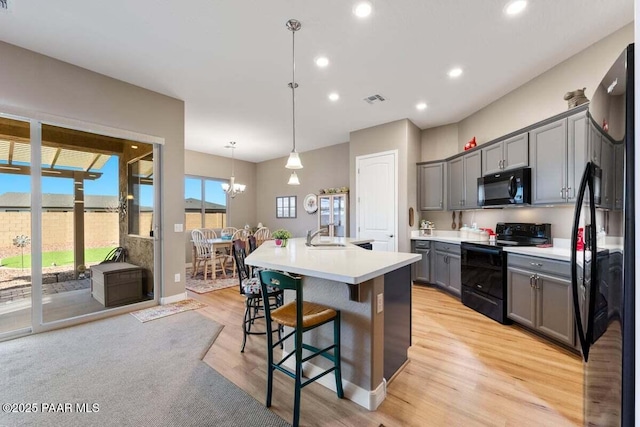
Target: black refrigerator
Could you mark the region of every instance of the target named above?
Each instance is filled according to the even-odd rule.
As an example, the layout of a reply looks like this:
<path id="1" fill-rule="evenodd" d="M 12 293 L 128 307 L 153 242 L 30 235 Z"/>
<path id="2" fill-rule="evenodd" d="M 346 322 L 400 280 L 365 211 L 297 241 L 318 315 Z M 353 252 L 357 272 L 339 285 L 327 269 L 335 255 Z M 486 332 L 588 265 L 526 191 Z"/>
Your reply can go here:
<path id="1" fill-rule="evenodd" d="M 571 240 L 572 250 L 572 290 L 577 333 L 584 363 L 584 426 L 633 426 L 635 417 L 634 405 L 635 389 L 635 297 L 634 156 L 634 44 L 626 48 L 612 66 L 596 89 L 588 109 L 588 159 L 577 195 Z M 614 155 L 601 155 L 603 148 Z"/>

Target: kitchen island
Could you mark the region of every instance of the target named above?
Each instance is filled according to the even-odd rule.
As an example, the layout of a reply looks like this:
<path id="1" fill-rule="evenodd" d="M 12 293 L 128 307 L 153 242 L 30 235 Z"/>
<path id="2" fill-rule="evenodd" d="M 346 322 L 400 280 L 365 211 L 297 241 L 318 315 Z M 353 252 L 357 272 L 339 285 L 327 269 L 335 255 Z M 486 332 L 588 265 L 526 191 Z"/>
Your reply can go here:
<path id="1" fill-rule="evenodd" d="M 385 382 L 390 380 L 407 361 L 407 350 L 411 343 L 411 264 L 420 260 L 422 255 L 405 253 L 372 251 L 356 246 L 361 240 L 345 238 L 325 238 L 315 241 L 323 243 L 341 243 L 346 246 L 307 247 L 304 239 L 289 239 L 286 248 L 275 247 L 275 241 L 267 241 L 245 259 L 247 265 L 283 271 L 303 277 L 304 299 L 341 310 L 341 351 L 343 384 L 345 397 L 370 410 L 375 410 L 385 398 Z M 330 325 L 305 334 L 305 340 L 321 348 L 333 339 Z M 319 370 L 327 367 L 320 357 L 304 364 L 305 377 L 313 377 Z M 335 390 L 334 376 L 326 376 L 317 381 L 330 389 Z M 291 301 L 293 297 L 290 292 L 285 292 L 285 302 Z M 291 351 L 292 343 L 285 343 L 284 352 Z"/>

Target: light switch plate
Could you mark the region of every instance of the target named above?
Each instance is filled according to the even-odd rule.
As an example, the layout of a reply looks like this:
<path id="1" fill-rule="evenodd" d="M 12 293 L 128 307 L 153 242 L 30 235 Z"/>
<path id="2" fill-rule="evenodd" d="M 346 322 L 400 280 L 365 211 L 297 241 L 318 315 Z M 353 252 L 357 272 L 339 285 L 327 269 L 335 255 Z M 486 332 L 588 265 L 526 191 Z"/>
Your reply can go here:
<path id="1" fill-rule="evenodd" d="M 176 282 L 180 282 L 181 278 L 181 277 L 180 273 L 176 273 L 174 277 L 174 281 Z"/>
<path id="2" fill-rule="evenodd" d="M 183 232 L 183 224 L 174 224 L 174 232 Z"/>
<path id="3" fill-rule="evenodd" d="M 382 312 L 384 307 L 384 294 L 382 293 L 378 294 L 377 295 L 377 309 L 376 311 L 378 314 Z"/>

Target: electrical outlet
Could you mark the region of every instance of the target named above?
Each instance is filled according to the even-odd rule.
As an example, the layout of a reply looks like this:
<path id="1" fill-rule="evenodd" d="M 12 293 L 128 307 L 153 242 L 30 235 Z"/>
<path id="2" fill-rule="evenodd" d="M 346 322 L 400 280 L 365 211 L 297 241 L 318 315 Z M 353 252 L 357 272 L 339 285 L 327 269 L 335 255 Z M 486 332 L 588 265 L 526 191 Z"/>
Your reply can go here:
<path id="1" fill-rule="evenodd" d="M 174 232 L 183 232 L 183 224 L 174 224 Z"/>
<path id="2" fill-rule="evenodd" d="M 174 281 L 176 282 L 180 282 L 181 278 L 181 277 L 180 273 L 176 273 L 174 277 Z"/>
<path id="3" fill-rule="evenodd" d="M 383 311 L 384 303 L 384 297 L 383 293 L 379 293 L 381 294 L 377 294 L 377 312 L 378 314 L 382 312 Z"/>

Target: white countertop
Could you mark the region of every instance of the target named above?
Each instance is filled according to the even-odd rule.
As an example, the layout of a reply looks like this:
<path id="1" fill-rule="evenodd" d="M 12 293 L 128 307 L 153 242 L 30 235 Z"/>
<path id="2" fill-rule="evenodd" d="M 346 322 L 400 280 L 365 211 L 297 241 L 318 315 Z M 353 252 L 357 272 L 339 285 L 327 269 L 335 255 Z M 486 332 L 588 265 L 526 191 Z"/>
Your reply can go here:
<path id="1" fill-rule="evenodd" d="M 471 239 L 467 238 L 462 238 L 460 232 L 456 231 L 438 230 L 434 230 L 432 235 L 428 236 L 424 236 L 420 235 L 420 231 L 416 230 L 412 230 L 411 235 L 411 240 L 422 240 L 437 241 L 456 244 L 459 244 L 463 241 L 467 241 Z"/>
<path id="2" fill-rule="evenodd" d="M 365 243 L 371 240 L 344 238 L 329 238 L 323 237 L 320 239 L 316 238 L 312 242 L 333 242 L 347 244 L 345 248 L 310 248 L 306 246 L 304 238 L 289 239 L 286 248 L 276 247 L 274 240 L 266 241 L 255 251 L 246 257 L 245 261 L 247 265 L 273 269 L 352 284 L 358 284 L 419 261 L 423 255 L 410 253 L 371 251 L 358 247 L 353 243 Z"/>
<path id="3" fill-rule="evenodd" d="M 504 250 L 509 253 L 519 254 L 556 260 L 571 262 L 571 250 L 567 247 L 554 247 L 556 246 L 548 248 L 530 247 L 505 247 Z M 599 246 L 600 249 L 607 249 L 611 252 L 622 252 L 622 245 L 608 244 L 607 245 Z"/>

